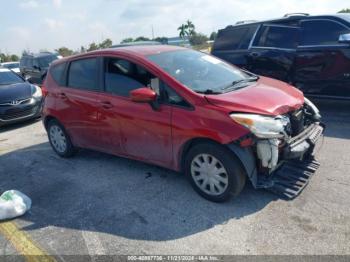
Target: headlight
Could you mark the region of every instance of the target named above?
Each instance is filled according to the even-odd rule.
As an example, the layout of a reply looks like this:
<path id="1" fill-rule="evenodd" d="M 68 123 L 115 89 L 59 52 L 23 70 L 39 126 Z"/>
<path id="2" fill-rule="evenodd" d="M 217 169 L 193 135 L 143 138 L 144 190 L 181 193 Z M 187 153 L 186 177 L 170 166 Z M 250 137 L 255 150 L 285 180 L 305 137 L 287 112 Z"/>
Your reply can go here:
<path id="1" fill-rule="evenodd" d="M 313 112 L 314 114 L 314 119 L 319 120 L 321 119 L 321 117 L 320 113 L 318 109 L 310 100 L 305 97 L 304 96 L 304 101 L 306 105 L 308 105 Z"/>
<path id="2" fill-rule="evenodd" d="M 229 115 L 233 120 L 249 129 L 253 134 L 260 138 L 281 138 L 286 136 L 285 127 L 290 124 L 289 118 L 285 116 L 280 116 L 272 117 L 260 115 L 252 114 L 245 114 L 236 113 Z"/>
<path id="3" fill-rule="evenodd" d="M 32 97 L 37 98 L 41 98 L 42 96 L 42 91 L 40 87 L 33 85 L 32 86 Z"/>

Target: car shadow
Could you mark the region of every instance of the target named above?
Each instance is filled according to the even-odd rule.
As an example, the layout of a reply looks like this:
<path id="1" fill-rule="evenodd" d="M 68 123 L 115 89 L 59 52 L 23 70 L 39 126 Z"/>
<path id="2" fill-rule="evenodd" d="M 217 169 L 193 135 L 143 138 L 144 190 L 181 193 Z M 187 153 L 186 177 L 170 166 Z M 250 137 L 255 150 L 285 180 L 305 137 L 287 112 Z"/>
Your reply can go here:
<path id="1" fill-rule="evenodd" d="M 40 119 L 42 118 L 34 118 L 36 119 L 32 119 L 26 120 L 22 122 L 15 123 L 4 126 L 0 126 L 0 133 L 10 131 L 17 129 L 22 128 L 26 126 L 34 124 L 42 120 Z"/>
<path id="2" fill-rule="evenodd" d="M 87 150 L 82 150 L 74 157 L 70 159 L 59 158 L 52 150 L 47 142 L 1 155 L 0 161 L 0 171 L 1 175 L 0 190 L 17 189 L 28 195 L 32 200 L 33 204 L 31 210 L 21 218 L 28 224 L 22 230 L 32 230 L 52 226 L 71 229 L 101 232 L 120 236 L 131 239 L 159 241 L 176 239 L 195 234 L 226 223 L 233 219 L 239 219 L 248 215 L 258 212 L 271 202 L 279 199 L 274 195 L 265 191 L 256 190 L 248 183 L 241 194 L 236 198 L 224 203 L 212 203 L 198 196 L 192 189 L 184 176 L 172 171 L 135 161 Z"/>
<path id="3" fill-rule="evenodd" d="M 324 134 L 326 137 L 330 137 L 344 139 L 350 139 L 350 101 L 317 99 L 311 99 L 319 109 L 321 113 L 322 117 L 322 122 L 324 122 L 326 126 L 326 129 Z"/>

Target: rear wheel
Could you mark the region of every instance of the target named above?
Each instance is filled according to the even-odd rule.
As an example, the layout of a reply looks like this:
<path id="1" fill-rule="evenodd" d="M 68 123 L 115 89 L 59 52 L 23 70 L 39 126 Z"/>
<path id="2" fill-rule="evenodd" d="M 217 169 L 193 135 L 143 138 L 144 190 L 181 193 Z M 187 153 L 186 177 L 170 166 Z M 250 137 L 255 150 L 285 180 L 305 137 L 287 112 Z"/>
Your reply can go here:
<path id="1" fill-rule="evenodd" d="M 53 149 L 59 156 L 64 157 L 68 157 L 72 156 L 75 152 L 75 148 L 71 142 L 70 138 L 62 125 L 56 120 L 51 120 L 48 124 L 47 132 L 48 132 L 49 141 Z"/>
<path id="2" fill-rule="evenodd" d="M 198 193 L 203 197 L 211 201 L 218 202 L 222 202 L 229 199 L 231 195 L 236 196 L 241 192 L 245 184 L 246 177 L 240 162 L 234 154 L 222 146 L 212 143 L 202 143 L 204 144 L 199 144 L 190 149 L 185 160 L 185 170 L 186 174 L 189 179 L 192 186 L 195 190 Z"/>

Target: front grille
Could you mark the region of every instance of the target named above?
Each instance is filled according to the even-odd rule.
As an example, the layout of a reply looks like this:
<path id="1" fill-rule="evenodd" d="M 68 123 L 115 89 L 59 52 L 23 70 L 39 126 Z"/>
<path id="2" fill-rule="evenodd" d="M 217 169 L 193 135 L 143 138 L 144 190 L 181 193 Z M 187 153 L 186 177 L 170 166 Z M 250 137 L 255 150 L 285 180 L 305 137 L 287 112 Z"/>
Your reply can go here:
<path id="1" fill-rule="evenodd" d="M 27 99 L 22 99 L 18 100 L 10 101 L 0 103 L 0 107 L 3 106 L 15 106 L 20 104 L 23 105 L 30 103 L 32 98 L 25 98 Z"/>
<path id="2" fill-rule="evenodd" d="M 0 116 L 1 119 L 5 121 L 16 120 L 16 119 L 28 117 L 34 115 L 37 111 L 37 106 L 29 109 L 23 110 L 18 111 L 17 109 L 16 111 L 12 110 L 13 111 L 9 110 L 6 113 L 6 114 Z"/>

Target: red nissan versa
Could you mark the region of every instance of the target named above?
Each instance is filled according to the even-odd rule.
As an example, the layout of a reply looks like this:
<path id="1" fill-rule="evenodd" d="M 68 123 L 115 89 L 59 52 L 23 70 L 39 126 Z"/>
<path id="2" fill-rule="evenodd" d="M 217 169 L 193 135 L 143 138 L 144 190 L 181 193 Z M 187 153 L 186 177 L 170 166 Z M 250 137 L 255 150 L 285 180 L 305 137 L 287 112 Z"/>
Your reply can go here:
<path id="1" fill-rule="evenodd" d="M 228 199 L 230 195 L 238 196 L 248 178 L 255 188 L 267 188 L 289 199 L 294 198 L 304 187 L 319 165 L 313 156 L 314 147 L 324 128 L 320 121 L 319 111 L 300 91 L 289 84 L 243 71 L 212 56 L 200 52 L 173 46 L 130 46 L 96 51 L 55 61 L 50 67 L 43 88 L 45 97 L 43 119 L 51 145 L 56 153 L 63 157 L 72 156 L 76 148 L 87 148 L 143 161 L 185 173 L 195 190 L 206 199 L 219 202 Z"/>

